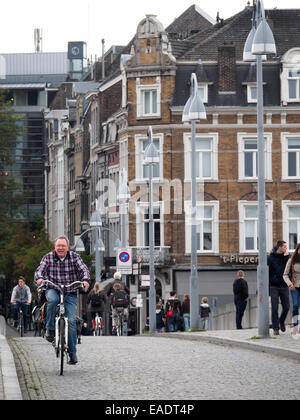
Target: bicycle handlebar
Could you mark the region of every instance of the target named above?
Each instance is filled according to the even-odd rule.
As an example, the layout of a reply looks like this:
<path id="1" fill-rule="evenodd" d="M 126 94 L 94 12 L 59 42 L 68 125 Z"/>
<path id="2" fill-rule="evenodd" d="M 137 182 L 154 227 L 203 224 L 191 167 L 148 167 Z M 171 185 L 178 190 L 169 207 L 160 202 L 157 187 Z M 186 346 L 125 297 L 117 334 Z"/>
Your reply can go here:
<path id="1" fill-rule="evenodd" d="M 42 283 L 39 287 L 38 290 L 41 290 L 47 284 L 49 284 L 61 292 L 63 288 L 68 288 L 76 286 L 78 286 L 78 288 L 84 288 L 84 285 L 82 281 L 76 281 L 70 284 L 62 285 L 56 284 L 51 281 L 47 279 L 44 279 Z"/>

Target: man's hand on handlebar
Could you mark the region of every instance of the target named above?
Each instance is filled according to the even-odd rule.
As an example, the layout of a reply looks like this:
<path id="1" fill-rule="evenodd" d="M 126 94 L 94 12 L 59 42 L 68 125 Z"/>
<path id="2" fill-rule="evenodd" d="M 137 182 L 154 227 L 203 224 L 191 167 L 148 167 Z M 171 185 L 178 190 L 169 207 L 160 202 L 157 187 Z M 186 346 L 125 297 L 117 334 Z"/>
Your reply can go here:
<path id="1" fill-rule="evenodd" d="M 84 290 L 86 293 L 89 289 L 90 285 L 88 282 L 84 281 L 83 280 Z"/>

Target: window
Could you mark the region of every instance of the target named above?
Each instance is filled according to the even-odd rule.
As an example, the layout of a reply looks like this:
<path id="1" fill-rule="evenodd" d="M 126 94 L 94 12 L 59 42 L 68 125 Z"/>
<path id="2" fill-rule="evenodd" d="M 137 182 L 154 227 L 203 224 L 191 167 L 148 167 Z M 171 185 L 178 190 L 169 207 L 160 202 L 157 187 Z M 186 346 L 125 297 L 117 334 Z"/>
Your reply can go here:
<path id="1" fill-rule="evenodd" d="M 257 253 L 259 249 L 259 241 L 258 218 L 258 203 L 254 202 L 240 201 L 239 204 L 240 237 L 240 253 Z M 272 201 L 266 201 L 266 224 L 267 246 L 268 250 L 272 248 L 272 221 L 273 205 Z"/>
<path id="2" fill-rule="evenodd" d="M 160 247 L 161 243 L 161 238 L 160 217 L 160 208 L 155 208 L 154 211 L 153 217 L 154 221 L 154 246 Z M 150 227 L 149 220 L 150 222 L 149 215 L 149 210 L 147 209 L 144 213 L 144 218 L 143 222 L 144 226 L 144 246 L 148 247 L 150 245 L 149 242 L 149 231 Z"/>
<path id="3" fill-rule="evenodd" d="M 256 83 L 254 84 L 247 84 L 247 102 L 250 103 L 257 103 L 257 85 Z"/>
<path id="4" fill-rule="evenodd" d="M 137 226 L 136 230 L 137 234 L 137 246 L 144 247 L 149 247 L 149 206 L 148 202 L 140 202 L 136 204 L 136 220 Z M 164 246 L 164 234 L 163 203 L 159 202 L 154 202 L 153 205 L 154 232 L 154 247 L 160 247 Z"/>
<path id="5" fill-rule="evenodd" d="M 198 202 L 197 205 L 196 221 L 197 229 L 196 235 L 197 237 L 197 249 L 199 253 L 219 253 L 219 202 L 211 202 Z M 185 222 L 186 230 L 186 252 L 189 253 L 191 252 L 191 201 L 185 202 L 185 206 L 186 224 Z"/>
<path id="6" fill-rule="evenodd" d="M 139 77 L 137 80 L 137 118 L 143 118 L 160 117 L 161 111 L 160 101 L 161 99 L 161 90 L 160 77 L 157 77 L 156 84 L 150 85 L 141 85 Z"/>
<path id="7" fill-rule="evenodd" d="M 136 179 L 140 180 L 149 179 L 149 166 L 144 164 L 144 153 L 147 146 L 149 142 L 148 138 L 144 136 L 137 135 L 135 138 L 136 168 Z M 163 134 L 154 134 L 153 137 L 153 142 L 157 149 L 160 157 L 159 162 L 153 165 L 153 179 L 163 179 Z"/>
<path id="8" fill-rule="evenodd" d="M 282 61 L 281 87 L 281 98 L 283 103 L 287 103 L 300 102 L 300 48 L 294 48 L 290 50 L 283 56 Z"/>
<path id="9" fill-rule="evenodd" d="M 290 101 L 300 101 L 300 67 L 299 69 L 289 70 L 288 75 L 288 87 L 289 97 Z"/>
<path id="10" fill-rule="evenodd" d="M 286 238 L 289 251 L 292 252 L 295 250 L 297 245 L 300 241 L 300 201 L 282 201 L 283 223 L 283 237 Z"/>
<path id="11" fill-rule="evenodd" d="M 294 134 L 282 133 L 282 167 L 283 169 L 282 178 L 286 180 L 294 180 L 300 178 L 300 134 Z"/>
<path id="12" fill-rule="evenodd" d="M 239 163 L 239 180 L 257 180 L 258 176 L 258 146 L 257 135 L 250 135 L 242 133 L 238 133 Z M 265 176 L 266 180 L 272 180 L 272 135 L 265 133 Z"/>
<path id="13" fill-rule="evenodd" d="M 203 103 L 208 103 L 208 84 L 204 84 L 198 83 L 198 91 Z"/>
<path id="14" fill-rule="evenodd" d="M 197 134 L 196 141 L 196 178 L 204 180 L 218 180 L 218 134 L 212 134 L 208 134 L 202 135 Z M 191 138 L 190 134 L 185 133 L 184 136 L 185 164 L 185 180 L 191 180 Z"/>

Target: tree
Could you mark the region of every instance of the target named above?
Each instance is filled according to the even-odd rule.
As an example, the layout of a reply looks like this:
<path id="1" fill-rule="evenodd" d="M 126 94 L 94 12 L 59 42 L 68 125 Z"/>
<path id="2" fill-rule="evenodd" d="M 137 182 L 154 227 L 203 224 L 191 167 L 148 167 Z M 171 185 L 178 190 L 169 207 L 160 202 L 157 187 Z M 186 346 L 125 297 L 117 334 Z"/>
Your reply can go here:
<path id="1" fill-rule="evenodd" d="M 16 148 L 16 144 L 19 136 L 23 134 L 23 128 L 20 122 L 24 116 L 22 115 L 14 114 L 13 104 L 11 100 L 7 100 L 7 96 L 4 92 L 0 92 L 0 218 L 7 217 L 10 219 L 14 218 L 22 201 L 22 196 L 16 193 L 18 186 L 13 177 L 12 170 L 12 166 L 14 162 L 14 156 Z"/>

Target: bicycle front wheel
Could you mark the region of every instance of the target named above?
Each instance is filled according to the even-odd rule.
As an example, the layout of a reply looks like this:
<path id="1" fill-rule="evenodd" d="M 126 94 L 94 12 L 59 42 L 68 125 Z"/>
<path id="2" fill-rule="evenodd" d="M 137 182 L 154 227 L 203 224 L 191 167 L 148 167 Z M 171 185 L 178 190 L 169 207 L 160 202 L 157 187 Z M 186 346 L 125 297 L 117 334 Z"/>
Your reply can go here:
<path id="1" fill-rule="evenodd" d="M 60 319 L 59 324 L 59 343 L 60 361 L 60 376 L 64 375 L 63 374 L 64 365 L 65 347 L 65 321 L 64 319 Z"/>
<path id="2" fill-rule="evenodd" d="M 19 321 L 20 337 L 23 337 L 24 335 L 24 322 L 23 313 L 21 310 L 19 313 Z"/>

